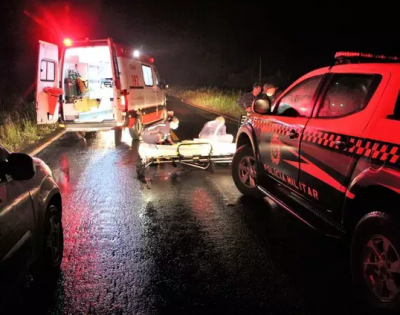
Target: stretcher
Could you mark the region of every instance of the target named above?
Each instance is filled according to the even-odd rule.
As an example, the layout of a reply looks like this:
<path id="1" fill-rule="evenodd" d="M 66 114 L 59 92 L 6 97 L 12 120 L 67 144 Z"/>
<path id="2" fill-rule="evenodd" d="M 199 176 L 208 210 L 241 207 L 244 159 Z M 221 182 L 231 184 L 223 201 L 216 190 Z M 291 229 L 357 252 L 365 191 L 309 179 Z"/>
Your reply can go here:
<path id="1" fill-rule="evenodd" d="M 229 164 L 232 162 L 233 156 L 236 150 L 236 143 L 223 143 L 209 140 L 197 139 L 192 140 L 186 140 L 173 145 L 161 145 L 142 143 L 139 146 L 139 154 L 141 161 L 141 171 L 143 171 L 149 166 L 155 164 L 164 164 L 169 163 L 175 166 L 179 163 L 185 165 L 204 170 L 208 169 L 213 170 L 215 164 Z"/>

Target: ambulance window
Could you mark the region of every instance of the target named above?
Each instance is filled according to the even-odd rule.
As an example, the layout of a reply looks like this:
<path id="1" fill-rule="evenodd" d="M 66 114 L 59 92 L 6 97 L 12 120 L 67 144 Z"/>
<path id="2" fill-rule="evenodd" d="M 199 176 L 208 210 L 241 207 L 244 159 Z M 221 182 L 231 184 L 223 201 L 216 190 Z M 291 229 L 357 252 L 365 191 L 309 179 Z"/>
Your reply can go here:
<path id="1" fill-rule="evenodd" d="M 151 67 L 144 65 L 142 65 L 143 74 L 144 80 L 146 86 L 152 86 L 154 85 L 153 80 Z"/>
<path id="2" fill-rule="evenodd" d="M 372 74 L 335 74 L 332 78 L 330 82 L 318 113 L 318 117 L 323 118 L 333 118 L 345 116 L 359 111 L 367 106 L 378 86 L 381 80 L 381 76 Z"/>
<path id="3" fill-rule="evenodd" d="M 157 68 L 153 67 L 155 74 L 156 85 L 159 86 L 160 80 L 159 74 Z"/>
<path id="4" fill-rule="evenodd" d="M 55 62 L 46 60 L 42 60 L 41 62 L 40 71 L 40 79 L 41 81 L 54 82 L 55 80 Z"/>
<path id="5" fill-rule="evenodd" d="M 48 62 L 47 65 L 47 80 L 52 81 L 56 80 L 55 79 L 55 63 L 53 62 Z"/>
<path id="6" fill-rule="evenodd" d="M 313 98 L 316 92 L 322 77 L 320 75 L 315 77 L 309 78 L 301 82 L 293 88 L 280 100 L 276 113 L 281 116 L 296 117 L 310 117 L 312 110 L 314 105 Z"/>

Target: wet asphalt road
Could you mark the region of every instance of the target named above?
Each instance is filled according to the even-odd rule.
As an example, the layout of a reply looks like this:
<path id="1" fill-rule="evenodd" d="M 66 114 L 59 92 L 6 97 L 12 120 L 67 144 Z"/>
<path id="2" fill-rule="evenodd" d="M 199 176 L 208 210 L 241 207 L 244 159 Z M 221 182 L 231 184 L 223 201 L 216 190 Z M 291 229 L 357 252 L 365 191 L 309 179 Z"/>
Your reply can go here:
<path id="1" fill-rule="evenodd" d="M 343 242 L 322 236 L 308 228 L 267 199 L 257 202 L 243 198 L 234 185 L 228 168 L 217 168 L 214 173 L 171 166 L 151 167 L 145 175 L 151 180 L 145 183 L 138 180 L 135 168 L 138 145 L 131 142 L 128 134 L 124 134 L 124 144 L 116 148 L 112 131 L 89 135 L 86 141 L 80 141 L 67 134 L 37 155 L 51 167 L 63 194 L 63 220 L 65 239 L 65 250 L 60 279 L 54 286 L 44 285 L 37 281 L 29 282 L 21 290 L 14 312 L 42 314 L 339 314 L 349 310 L 351 314 L 360 311 L 354 301 L 350 274 L 348 267 L 348 254 Z M 189 139 L 197 136 L 203 124 L 214 116 L 186 106 L 176 101 L 170 101 L 169 108 L 174 110 L 181 123 L 176 133 L 180 139 Z M 228 122 L 227 131 L 236 134 L 237 124 Z"/>

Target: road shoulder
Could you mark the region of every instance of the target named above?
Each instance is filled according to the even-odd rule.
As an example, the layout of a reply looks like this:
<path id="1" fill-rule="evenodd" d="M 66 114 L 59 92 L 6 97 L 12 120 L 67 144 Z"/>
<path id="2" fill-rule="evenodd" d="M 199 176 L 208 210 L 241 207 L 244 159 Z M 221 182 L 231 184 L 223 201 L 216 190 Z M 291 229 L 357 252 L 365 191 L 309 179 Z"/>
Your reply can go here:
<path id="1" fill-rule="evenodd" d="M 63 129 L 59 128 L 50 133 L 34 143 L 26 145 L 19 149 L 18 152 L 24 153 L 27 154 L 34 156 L 35 155 L 41 151 L 46 147 L 58 139 L 67 132 Z"/>

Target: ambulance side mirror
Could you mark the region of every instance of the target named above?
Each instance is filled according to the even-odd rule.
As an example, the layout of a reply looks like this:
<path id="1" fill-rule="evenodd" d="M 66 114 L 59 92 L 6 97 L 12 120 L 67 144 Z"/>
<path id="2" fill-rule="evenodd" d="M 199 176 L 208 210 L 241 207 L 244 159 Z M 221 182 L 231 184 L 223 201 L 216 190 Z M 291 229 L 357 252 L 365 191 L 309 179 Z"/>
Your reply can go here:
<path id="1" fill-rule="evenodd" d="M 271 109 L 271 103 L 269 99 L 259 99 L 255 100 L 252 107 L 253 107 L 253 112 L 263 115 L 269 114 Z"/>
<path id="2" fill-rule="evenodd" d="M 166 79 L 162 79 L 164 80 L 161 80 L 160 84 L 160 88 L 163 89 L 168 89 L 168 85 Z"/>

